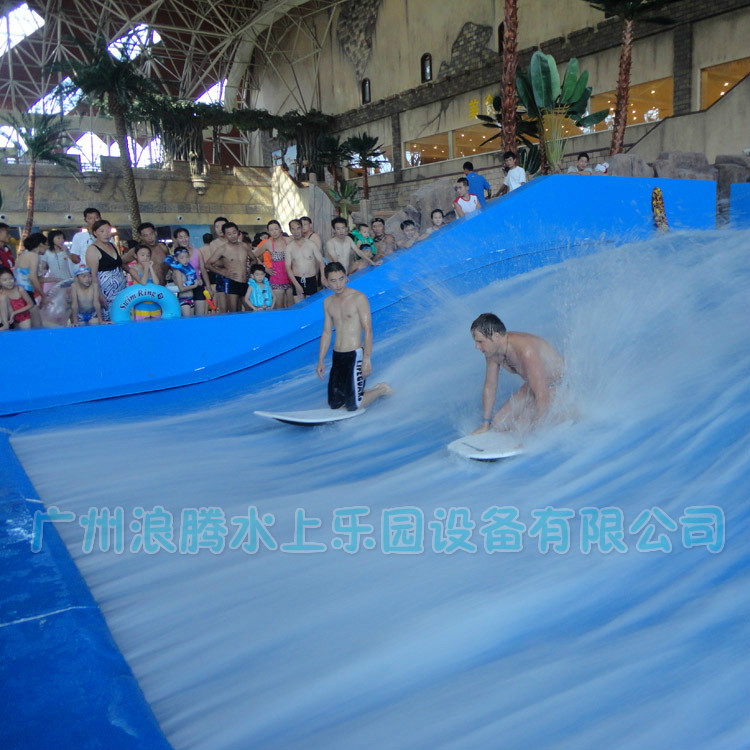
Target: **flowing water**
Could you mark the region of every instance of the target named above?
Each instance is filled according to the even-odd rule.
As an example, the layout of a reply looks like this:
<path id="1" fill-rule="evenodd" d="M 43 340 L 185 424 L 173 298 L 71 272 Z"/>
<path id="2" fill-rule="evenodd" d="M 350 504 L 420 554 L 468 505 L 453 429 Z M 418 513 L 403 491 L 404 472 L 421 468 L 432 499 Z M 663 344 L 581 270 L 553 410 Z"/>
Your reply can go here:
<path id="1" fill-rule="evenodd" d="M 263 379 L 263 368 L 201 387 L 122 400 L 121 415 L 104 420 L 92 405 L 69 408 L 64 425 L 19 433 L 12 442 L 43 501 L 83 517 L 91 508 L 123 508 L 126 550 L 82 552 L 83 530 L 78 522 L 57 524 L 172 746 L 218 750 L 506 748 L 512 750 L 746 749 L 750 736 L 749 520 L 750 292 L 749 233 L 679 234 L 601 251 L 454 297 L 447 282 L 389 312 L 389 326 L 376 324 L 373 381 L 387 380 L 396 392 L 356 420 L 307 430 L 260 421 L 251 410 L 315 408 L 325 405 L 325 388 L 315 376 L 316 345 L 284 355 L 285 377 Z M 524 456 L 488 465 L 448 456 L 444 444 L 478 425 L 484 364 L 468 333 L 472 318 L 491 309 L 511 328 L 547 337 L 567 357 L 570 398 L 579 412 L 578 423 L 527 437 Z M 173 516 L 175 541 L 225 542 L 223 550 L 137 552 L 142 516 L 158 505 Z M 191 508 L 215 507 L 228 532 L 190 536 Z M 294 544 L 296 509 L 305 510 L 305 542 L 326 545 L 323 552 L 299 553 L 269 546 Z M 267 537 L 242 536 L 254 553 L 230 543 L 254 511 L 269 523 Z M 521 382 L 507 373 L 501 377 L 499 400 Z M 446 549 L 445 525 L 455 530 Z M 351 532 L 369 523 L 372 533 Z"/>

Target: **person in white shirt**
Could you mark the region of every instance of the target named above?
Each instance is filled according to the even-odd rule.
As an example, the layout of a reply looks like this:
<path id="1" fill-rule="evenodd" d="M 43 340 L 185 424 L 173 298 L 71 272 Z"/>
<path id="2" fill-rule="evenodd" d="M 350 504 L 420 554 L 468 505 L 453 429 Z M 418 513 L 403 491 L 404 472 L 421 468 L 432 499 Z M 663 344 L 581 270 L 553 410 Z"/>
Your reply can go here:
<path id="1" fill-rule="evenodd" d="M 72 239 L 70 251 L 71 260 L 79 266 L 86 266 L 85 257 L 87 248 L 97 240 L 92 231 L 93 224 L 101 219 L 100 211 L 96 208 L 89 207 L 84 210 L 83 215 L 86 226 L 82 231 L 77 233 Z"/>
<path id="2" fill-rule="evenodd" d="M 517 165 L 517 155 L 512 151 L 506 151 L 504 155 L 505 166 L 508 171 L 504 181 L 502 189 L 500 190 L 499 195 L 503 195 L 516 189 L 526 182 L 526 174 L 523 168 Z"/>
<path id="3" fill-rule="evenodd" d="M 457 180 L 457 188 L 458 196 L 454 201 L 454 208 L 457 217 L 465 216 L 481 210 L 480 202 L 477 196 L 469 192 L 469 182 L 466 177 L 462 177 Z"/>

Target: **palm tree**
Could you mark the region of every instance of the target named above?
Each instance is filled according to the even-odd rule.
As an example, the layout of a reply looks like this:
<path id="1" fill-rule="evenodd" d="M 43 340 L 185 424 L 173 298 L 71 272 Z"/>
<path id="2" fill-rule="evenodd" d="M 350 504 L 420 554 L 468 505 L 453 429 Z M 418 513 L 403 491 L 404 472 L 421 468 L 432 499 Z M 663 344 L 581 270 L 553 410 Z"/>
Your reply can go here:
<path id="1" fill-rule="evenodd" d="M 517 50 L 518 17 L 517 0 L 505 0 L 505 14 L 503 30 L 502 83 L 502 120 L 501 118 L 504 151 L 516 151 L 517 94 L 516 87 L 516 73 L 518 61 Z"/>
<path id="2" fill-rule="evenodd" d="M 342 164 L 350 159 L 352 155 L 345 140 L 342 144 L 339 137 L 327 134 L 320 136 L 318 142 L 317 157 L 319 162 L 323 165 L 329 168 L 332 176 L 334 191 L 343 190 L 339 177 L 338 171 Z"/>
<path id="3" fill-rule="evenodd" d="M 115 136 L 120 152 L 120 164 L 124 190 L 128 206 L 131 225 L 135 236 L 141 218 L 127 139 L 128 124 L 132 121 L 132 104 L 139 98 L 157 91 L 156 84 L 143 74 L 142 65 L 145 53 L 141 53 L 131 59 L 128 54 L 134 47 L 126 42 L 118 46 L 114 53 L 109 50 L 106 38 L 99 33 L 93 43 L 78 41 L 86 53 L 86 60 L 70 60 L 55 64 L 53 68 L 67 73 L 73 82 L 61 88 L 79 88 L 90 102 L 103 108 L 114 120 Z"/>
<path id="4" fill-rule="evenodd" d="M 370 136 L 365 132 L 356 136 L 352 136 L 347 139 L 345 143 L 352 155 L 358 161 L 358 166 L 362 168 L 363 172 L 363 196 L 364 200 L 369 200 L 369 187 L 367 171 L 370 168 L 376 168 L 379 164 L 374 160 L 383 155 L 382 149 L 382 145 L 378 144 L 378 139 Z"/>
<path id="5" fill-rule="evenodd" d="M 632 53 L 634 21 L 664 5 L 667 0 L 584 0 L 592 7 L 603 12 L 608 16 L 615 16 L 623 19 L 623 26 L 614 121 L 610 155 L 621 153 L 624 145 L 624 136 L 627 119 Z M 646 20 L 650 23 L 665 25 L 673 23 L 671 19 L 650 15 Z"/>
<path id="6" fill-rule="evenodd" d="M 57 165 L 71 172 L 78 173 L 80 165 L 76 158 L 65 153 L 65 149 L 76 145 L 67 132 L 67 122 L 55 114 L 41 114 L 21 113 L 18 117 L 7 114 L 2 119 L 14 129 L 17 135 L 17 145 L 20 151 L 24 150 L 29 161 L 27 204 L 27 215 L 22 234 L 23 239 L 30 233 L 33 226 L 35 198 L 36 165 L 39 160 Z"/>

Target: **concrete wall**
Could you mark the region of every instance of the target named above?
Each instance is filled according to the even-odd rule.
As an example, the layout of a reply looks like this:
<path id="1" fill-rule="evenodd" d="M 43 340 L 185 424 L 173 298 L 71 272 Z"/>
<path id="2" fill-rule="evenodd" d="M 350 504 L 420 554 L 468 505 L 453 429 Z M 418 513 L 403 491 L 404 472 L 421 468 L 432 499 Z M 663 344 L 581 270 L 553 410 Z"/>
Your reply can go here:
<path id="1" fill-rule="evenodd" d="M 335 214 L 335 209 L 330 199 L 314 180 L 301 186 L 294 182 L 285 170 L 280 167 L 274 167 L 272 178 L 272 188 L 274 217 L 281 223 L 283 231 L 289 231 L 288 225 L 291 220 L 303 216 L 308 216 L 312 219 L 314 230 L 318 232 L 325 241 L 330 235 L 330 222 Z"/>
<path id="2" fill-rule="evenodd" d="M 693 151 L 703 153 L 707 156 L 709 163 L 713 162 L 718 155 L 731 154 L 741 155 L 744 149 L 750 148 L 750 75 L 707 110 L 671 118 L 661 122 L 633 146 L 632 152 L 639 155 L 647 162 L 652 162 L 664 151 Z M 738 128 L 728 127 L 732 123 L 742 125 Z"/>
<path id="3" fill-rule="evenodd" d="M 159 225 L 188 224 L 210 224 L 217 215 L 228 215 L 243 228 L 264 224 L 272 217 L 272 200 L 269 168 L 237 168 L 230 173 L 223 173 L 220 168 L 210 168 L 206 194 L 200 197 L 193 188 L 187 164 L 176 165 L 176 171 L 144 169 L 135 169 L 136 185 L 143 220 Z M 80 226 L 84 207 L 94 206 L 115 225 L 130 225 L 117 159 L 102 158 L 101 188 L 96 193 L 81 180 L 77 180 L 59 168 L 51 165 L 37 165 L 35 225 L 43 228 Z M 4 200 L 2 221 L 12 226 L 21 226 L 25 223 L 28 174 L 28 166 L 0 164 L 0 175 Z"/>

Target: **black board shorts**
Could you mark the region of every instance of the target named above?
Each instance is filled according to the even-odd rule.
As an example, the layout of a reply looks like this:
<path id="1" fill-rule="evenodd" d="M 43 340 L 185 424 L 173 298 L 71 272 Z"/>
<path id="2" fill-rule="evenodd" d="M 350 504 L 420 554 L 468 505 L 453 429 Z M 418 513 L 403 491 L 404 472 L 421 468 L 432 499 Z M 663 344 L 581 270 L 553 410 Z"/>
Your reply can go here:
<path id="1" fill-rule="evenodd" d="M 335 409 L 345 406 L 348 411 L 355 411 L 360 407 L 365 388 L 365 379 L 362 374 L 363 351 L 361 348 L 350 352 L 341 352 L 333 351 L 331 368 L 328 386 L 328 401 L 330 408 Z"/>
<path id="2" fill-rule="evenodd" d="M 307 277 L 299 277 L 295 276 L 295 278 L 302 288 L 304 297 L 308 297 L 316 293 L 319 289 L 317 276 Z"/>
<path id="3" fill-rule="evenodd" d="M 246 294 L 248 288 L 248 284 L 239 282 L 217 274 L 216 287 L 216 291 L 229 295 L 234 295 L 242 297 Z"/>

